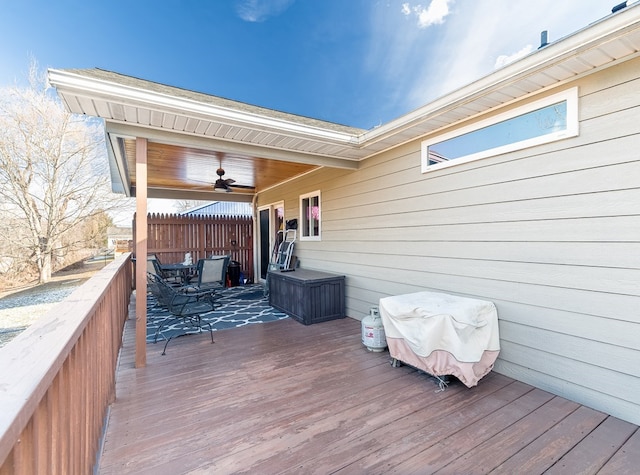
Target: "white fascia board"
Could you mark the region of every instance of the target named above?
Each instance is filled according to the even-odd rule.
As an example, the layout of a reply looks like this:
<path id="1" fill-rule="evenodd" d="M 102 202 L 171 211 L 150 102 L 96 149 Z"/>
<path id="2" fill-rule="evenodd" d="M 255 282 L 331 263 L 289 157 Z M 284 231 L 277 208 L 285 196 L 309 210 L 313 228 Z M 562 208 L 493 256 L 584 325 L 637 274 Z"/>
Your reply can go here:
<path id="1" fill-rule="evenodd" d="M 65 71 L 50 69 L 49 74 L 50 82 L 58 89 L 83 96 L 93 95 L 118 103 L 129 101 L 139 102 L 154 110 L 173 113 L 188 112 L 201 114 L 214 120 L 304 136 L 357 148 L 365 148 L 369 145 L 459 106 L 472 102 L 515 82 L 554 66 L 599 46 L 605 42 L 624 35 L 627 30 L 637 29 L 640 21 L 640 3 L 626 8 L 549 45 L 474 82 L 450 93 L 397 119 L 358 135 L 354 135 L 236 110 L 117 84 L 107 81 L 91 78 Z M 554 85 L 541 87 L 540 91 L 550 89 Z M 530 96 L 539 91 L 533 91 L 522 96 Z M 475 114 L 480 115 L 490 108 Z"/>
<path id="2" fill-rule="evenodd" d="M 151 110 L 162 112 L 181 113 L 194 113 L 203 115 L 217 120 L 264 129 L 290 133 L 349 145 L 357 145 L 357 136 L 284 120 L 236 110 L 154 92 L 142 89 L 130 87 L 61 70 L 49 69 L 49 80 L 58 90 L 65 92 L 71 92 L 85 96 L 90 95 L 114 102 L 121 103 L 127 103 L 131 101 L 144 104 Z"/>
<path id="3" fill-rule="evenodd" d="M 476 81 L 460 88 L 420 108 L 386 124 L 366 132 L 360 137 L 360 141 L 365 147 L 367 143 L 374 142 L 380 138 L 406 128 L 459 105 L 463 105 L 537 72 L 543 71 L 565 60 L 597 47 L 609 40 L 623 35 L 629 29 L 637 29 L 640 21 L 640 3 L 605 18 L 547 46 Z M 539 90 L 546 90 L 554 86 L 547 86 Z M 522 94 L 528 96 L 534 93 Z"/>

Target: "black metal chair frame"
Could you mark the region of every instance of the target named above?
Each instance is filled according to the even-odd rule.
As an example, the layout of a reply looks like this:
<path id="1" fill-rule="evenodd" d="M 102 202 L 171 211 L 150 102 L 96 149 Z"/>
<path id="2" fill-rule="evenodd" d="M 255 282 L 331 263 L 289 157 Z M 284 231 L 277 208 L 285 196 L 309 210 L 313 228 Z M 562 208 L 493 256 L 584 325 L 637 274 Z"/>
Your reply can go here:
<path id="1" fill-rule="evenodd" d="M 197 327 L 202 334 L 203 323 L 201 315 L 212 311 L 220 306 L 215 296 L 215 289 L 193 292 L 182 292 L 167 284 L 162 278 L 155 274 L 148 273 L 148 285 L 149 289 L 161 306 L 164 307 L 175 317 L 159 325 L 155 333 L 154 342 L 155 344 L 163 328 L 180 321 L 186 322 L 193 327 Z M 164 335 L 162 335 L 166 342 L 163 349 L 162 355 L 166 355 L 166 349 L 169 343 L 174 337 L 173 335 L 168 338 Z M 213 330 L 209 322 L 204 322 L 209 328 L 212 343 L 214 343 L 213 334 Z"/>

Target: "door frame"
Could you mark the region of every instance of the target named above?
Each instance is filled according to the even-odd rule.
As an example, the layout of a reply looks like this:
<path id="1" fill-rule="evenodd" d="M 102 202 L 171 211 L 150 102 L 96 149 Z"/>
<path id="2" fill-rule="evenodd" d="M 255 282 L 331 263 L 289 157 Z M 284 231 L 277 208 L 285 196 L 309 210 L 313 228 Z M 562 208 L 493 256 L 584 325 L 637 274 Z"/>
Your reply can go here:
<path id="1" fill-rule="evenodd" d="M 259 282 L 263 282 L 266 278 L 266 274 L 276 240 L 277 232 L 284 229 L 285 224 L 284 213 L 284 201 L 279 201 L 258 207 L 257 213 L 258 241 L 256 248 L 257 262 L 257 269 L 256 276 Z M 263 218 L 263 213 L 268 218 L 267 229 L 264 229 Z M 267 256 L 264 256 L 264 252 L 268 252 Z M 263 278 L 263 271 L 265 272 Z"/>

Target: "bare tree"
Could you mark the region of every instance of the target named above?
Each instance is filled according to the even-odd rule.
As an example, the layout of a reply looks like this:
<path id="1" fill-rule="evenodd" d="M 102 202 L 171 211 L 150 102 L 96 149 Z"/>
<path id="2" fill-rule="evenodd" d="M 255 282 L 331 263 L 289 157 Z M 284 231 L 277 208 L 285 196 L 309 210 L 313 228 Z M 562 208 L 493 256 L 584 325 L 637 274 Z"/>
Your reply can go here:
<path id="1" fill-rule="evenodd" d="M 122 200 L 110 192 L 102 121 L 68 113 L 53 90 L 46 87 L 43 73 L 38 73 L 36 64 L 32 62 L 30 74 L 30 87 L 23 88 L 16 86 L 0 89 L 0 202 L 3 226 L 0 226 L 0 239 L 4 240 L 15 255 L 11 256 L 17 262 L 29 260 L 36 266 L 41 284 L 49 280 L 58 258 L 82 242 L 84 233 L 77 232 L 85 220 L 119 206 Z"/>
<path id="2" fill-rule="evenodd" d="M 184 199 L 182 200 L 177 200 L 174 202 L 174 206 L 177 212 L 182 212 L 187 211 L 200 206 L 211 203 L 211 201 L 189 200 Z"/>

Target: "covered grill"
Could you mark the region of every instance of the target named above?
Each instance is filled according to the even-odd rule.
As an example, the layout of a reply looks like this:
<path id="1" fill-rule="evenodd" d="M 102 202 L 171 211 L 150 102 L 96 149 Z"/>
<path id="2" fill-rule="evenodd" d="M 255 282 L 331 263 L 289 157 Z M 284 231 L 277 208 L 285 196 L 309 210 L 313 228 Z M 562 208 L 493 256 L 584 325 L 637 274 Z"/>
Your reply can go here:
<path id="1" fill-rule="evenodd" d="M 434 292 L 419 292 L 380 299 L 379 308 L 390 353 L 393 358 L 415 367 L 435 376 L 453 375 L 468 387 L 476 386 L 478 381 L 492 369 L 500 350 L 497 311 L 493 302 Z"/>

